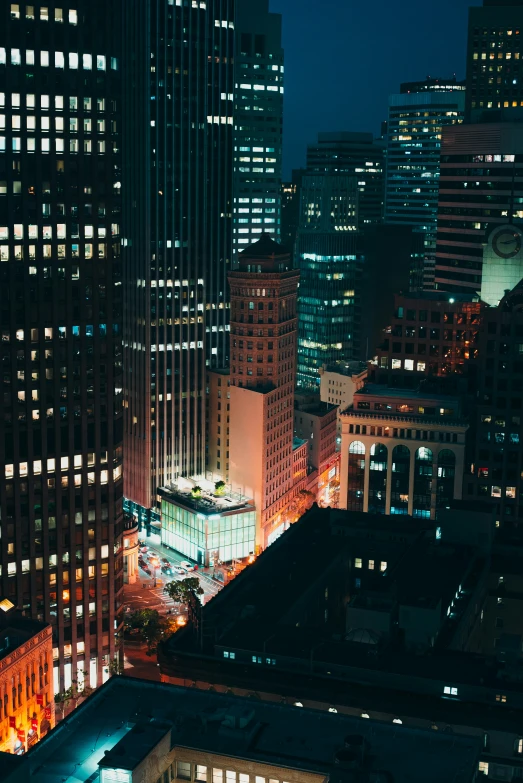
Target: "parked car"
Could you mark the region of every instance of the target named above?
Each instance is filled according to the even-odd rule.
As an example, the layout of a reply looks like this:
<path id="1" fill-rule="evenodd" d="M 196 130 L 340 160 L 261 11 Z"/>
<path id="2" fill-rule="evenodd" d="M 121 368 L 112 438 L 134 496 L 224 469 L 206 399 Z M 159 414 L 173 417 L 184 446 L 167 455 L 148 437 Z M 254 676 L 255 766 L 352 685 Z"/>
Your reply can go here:
<path id="1" fill-rule="evenodd" d="M 169 560 L 165 558 L 161 558 L 161 564 L 167 566 L 171 566 L 171 564 Z"/>
<path id="2" fill-rule="evenodd" d="M 170 565 L 162 564 L 161 569 L 161 571 L 167 575 L 173 575 L 174 572 L 171 566 Z"/>
<path id="3" fill-rule="evenodd" d="M 197 570 L 197 567 L 196 567 L 188 561 L 181 561 L 180 565 L 183 568 L 187 571 L 192 571 Z"/>
<path id="4" fill-rule="evenodd" d="M 174 569 L 174 573 L 180 575 L 186 575 L 187 573 L 186 569 L 180 566 L 175 566 Z"/>
<path id="5" fill-rule="evenodd" d="M 148 547 L 144 545 L 142 546 L 141 546 L 139 551 L 144 554 L 148 552 Z"/>

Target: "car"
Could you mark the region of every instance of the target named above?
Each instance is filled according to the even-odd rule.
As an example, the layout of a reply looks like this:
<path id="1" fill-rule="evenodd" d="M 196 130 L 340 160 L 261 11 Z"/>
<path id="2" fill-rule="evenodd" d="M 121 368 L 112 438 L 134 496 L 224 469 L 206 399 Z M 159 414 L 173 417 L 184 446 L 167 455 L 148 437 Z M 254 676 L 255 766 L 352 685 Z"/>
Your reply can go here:
<path id="1" fill-rule="evenodd" d="M 144 545 L 145 546 L 140 547 L 140 549 L 139 551 L 144 554 L 148 552 L 148 547 Z"/>
<path id="2" fill-rule="evenodd" d="M 188 561 L 181 561 L 180 566 L 186 570 L 187 571 L 192 571 L 196 570 L 196 567 Z"/>
<path id="3" fill-rule="evenodd" d="M 161 569 L 161 571 L 167 575 L 172 575 L 174 572 L 170 565 L 162 564 Z"/>
<path id="4" fill-rule="evenodd" d="M 170 561 L 169 560 L 165 558 L 161 558 L 162 567 L 164 565 L 170 567 L 171 565 Z"/>
<path id="5" fill-rule="evenodd" d="M 187 573 L 186 569 L 180 566 L 175 566 L 173 570 L 175 574 L 182 575 L 186 575 Z"/>

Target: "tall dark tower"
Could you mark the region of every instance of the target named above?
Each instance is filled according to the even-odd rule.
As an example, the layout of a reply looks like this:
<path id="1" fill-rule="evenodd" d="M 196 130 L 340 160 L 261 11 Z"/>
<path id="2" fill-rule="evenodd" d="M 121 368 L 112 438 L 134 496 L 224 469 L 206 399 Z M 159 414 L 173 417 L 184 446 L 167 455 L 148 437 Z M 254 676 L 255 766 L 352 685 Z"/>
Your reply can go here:
<path id="1" fill-rule="evenodd" d="M 77 0 L 73 8 L 9 3 L 0 4 L 0 309 L 3 394 L 0 399 L 1 592 L 31 616 L 53 624 L 55 692 L 70 686 L 72 681 L 94 686 L 101 683 L 109 661 L 114 656 L 123 581 L 122 550 L 122 404 L 120 206 L 120 2 Z"/>
<path id="2" fill-rule="evenodd" d="M 194 0 L 191 4 L 164 0 L 126 0 L 125 34 L 129 67 L 124 168 L 126 233 L 123 241 L 125 262 L 124 299 L 125 496 L 130 511 L 144 522 L 156 513 L 158 488 L 180 475 L 199 475 L 205 471 L 205 367 L 226 365 L 228 318 L 226 273 L 232 254 L 232 169 L 234 25 L 234 0 Z"/>

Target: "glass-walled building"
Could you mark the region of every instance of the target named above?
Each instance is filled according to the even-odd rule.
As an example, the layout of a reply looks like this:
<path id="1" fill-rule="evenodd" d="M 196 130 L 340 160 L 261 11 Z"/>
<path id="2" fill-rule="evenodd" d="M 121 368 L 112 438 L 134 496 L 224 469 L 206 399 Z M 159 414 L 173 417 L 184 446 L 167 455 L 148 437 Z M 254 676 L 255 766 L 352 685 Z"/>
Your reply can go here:
<path id="1" fill-rule="evenodd" d="M 465 86 L 454 78 L 447 80 L 430 79 L 424 82 L 402 84 L 400 93 L 389 96 L 385 201 L 384 219 L 386 223 L 412 226 L 424 236 L 424 260 L 420 279 L 425 287 L 433 288 L 435 258 L 439 176 L 442 127 L 463 122 L 465 103 Z"/>
<path id="2" fill-rule="evenodd" d="M 249 245 L 257 241 L 263 233 L 269 233 L 275 241 L 280 241 L 282 195 L 281 191 L 282 167 L 284 54 L 282 47 L 282 19 L 280 14 L 270 13 L 268 0 L 236 0 L 235 32 L 234 149 L 234 218 L 233 239 L 235 256 Z"/>
<path id="3" fill-rule="evenodd" d="M 162 521 L 161 538 L 162 544 L 181 553 L 201 566 L 211 567 L 219 561 L 227 562 L 248 557 L 255 553 L 255 540 L 256 514 L 253 501 L 233 493 L 217 496 L 211 491 L 200 491 L 196 497 L 190 488 L 171 490 L 160 488 Z"/>
<path id="4" fill-rule="evenodd" d="M 303 176 L 301 192 L 300 221 L 296 246 L 296 262 L 301 274 L 298 295 L 298 338 L 297 385 L 304 388 L 319 388 L 320 382 L 319 370 L 322 366 L 339 360 L 347 361 L 359 357 L 359 341 L 361 282 L 363 272 L 363 256 L 359 250 L 357 241 L 358 197 L 357 182 L 354 177 L 339 175 L 317 175 Z"/>
<path id="5" fill-rule="evenodd" d="M 108 674 L 107 664 L 116 655 L 115 634 L 121 621 L 123 577 L 122 446 L 122 268 L 120 255 L 121 117 L 120 1 L 79 0 L 66 4 L 0 3 L 0 351 L 3 390 L 0 396 L 0 526 L 2 542 L 0 592 L 32 618 L 52 624 L 55 694 L 76 683 L 96 687 Z"/>

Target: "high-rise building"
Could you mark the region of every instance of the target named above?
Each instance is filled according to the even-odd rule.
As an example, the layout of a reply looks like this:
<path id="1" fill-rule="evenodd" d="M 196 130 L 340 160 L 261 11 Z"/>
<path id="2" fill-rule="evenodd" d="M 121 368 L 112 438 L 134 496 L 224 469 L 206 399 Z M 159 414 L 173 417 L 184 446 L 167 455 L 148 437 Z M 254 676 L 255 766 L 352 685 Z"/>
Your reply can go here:
<path id="1" fill-rule="evenodd" d="M 296 258 L 301 274 L 298 304 L 298 347 L 297 380 L 300 387 L 319 387 L 320 377 L 318 373 L 323 364 L 341 359 L 348 360 L 359 358 L 358 328 L 363 257 L 358 247 L 357 235 L 358 213 L 358 195 L 356 179 L 348 175 L 324 174 L 307 175 L 302 179 L 300 217 L 296 248 Z"/>
<path id="2" fill-rule="evenodd" d="M 519 61 L 523 56 L 523 47 L 521 41 L 523 34 L 523 0 L 483 0 L 483 5 L 470 7 L 468 24 L 466 122 L 510 120 L 519 119 L 523 116 L 523 82 L 519 76 L 520 66 Z"/>
<path id="3" fill-rule="evenodd" d="M 354 176 L 357 182 L 358 198 L 358 226 L 380 223 L 383 215 L 384 177 L 384 158 L 385 142 L 381 139 L 375 139 L 371 133 L 343 132 L 318 133 L 317 142 L 307 146 L 307 172 L 323 174 L 327 173 Z"/>
<path id="4" fill-rule="evenodd" d="M 438 211 L 435 286 L 443 291 L 461 293 L 481 293 L 493 306 L 501 299 L 506 289 L 511 289 L 515 284 L 519 270 L 523 268 L 523 124 L 507 122 L 469 124 L 445 128 L 442 140 L 440 185 Z M 482 271 L 488 264 L 489 268 L 484 283 Z"/>
<path id="5" fill-rule="evenodd" d="M 293 487 L 293 422 L 297 325 L 296 303 L 299 272 L 293 269 L 290 254 L 265 234 L 253 245 L 245 249 L 239 256 L 239 268 L 230 272 L 231 308 L 230 421 L 230 445 L 229 478 L 234 489 L 239 488 L 243 495 L 254 498 L 257 524 L 256 535 L 257 547 L 265 548 L 283 529 L 281 516 Z"/>
<path id="6" fill-rule="evenodd" d="M 140 519 L 149 519 L 158 506 L 157 488 L 180 475 L 202 475 L 205 469 L 205 391 L 206 367 L 226 365 L 228 317 L 226 272 L 232 255 L 232 228 L 234 5 L 233 0 L 195 0 L 192 5 L 153 0 L 126 4 L 126 40 L 129 56 L 124 178 L 126 195 L 124 252 L 126 276 L 124 285 L 125 431 L 125 494 L 129 510 Z"/>
<path id="7" fill-rule="evenodd" d="M 496 523 L 503 533 L 517 533 L 520 540 L 523 521 L 523 505 L 521 501 L 521 479 L 523 468 L 522 435 L 523 351 L 523 287 L 521 283 L 503 297 L 499 306 L 485 308 L 479 342 L 479 353 L 477 379 L 474 436 L 471 440 L 470 464 L 464 489 L 467 496 L 495 509 Z"/>
<path id="8" fill-rule="evenodd" d="M 436 224 L 437 219 L 439 170 L 442 127 L 463 122 L 465 102 L 465 86 L 454 78 L 446 80 L 430 79 L 424 82 L 402 84 L 399 94 L 390 95 L 387 142 L 387 160 L 384 222 L 412 226 L 424 235 L 424 267 L 423 282 L 425 287 L 432 287 L 434 264 Z"/>
<path id="9" fill-rule="evenodd" d="M 259 239 L 262 233 L 270 233 L 279 242 L 281 225 L 281 195 L 282 161 L 284 57 L 281 39 L 281 14 L 269 13 L 269 0 L 236 0 L 235 36 L 234 137 L 234 179 L 233 238 L 235 255 L 246 247 Z"/>
<path id="10" fill-rule="evenodd" d="M 3 370 L 3 391 L 0 404 L 0 491 L 2 558 L 1 592 L 29 616 L 53 625 L 54 692 L 70 687 L 72 680 L 94 686 L 101 684 L 107 662 L 115 656 L 115 630 L 119 627 L 123 578 L 122 537 L 122 270 L 120 254 L 121 5 L 100 0 L 78 0 L 73 8 L 5 3 L 0 8 L 0 286 L 1 358 Z"/>
<path id="11" fill-rule="evenodd" d="M 299 224 L 301 191 L 301 182 L 306 169 L 293 169 L 291 181 L 282 182 L 282 194 L 281 198 L 282 208 L 281 237 L 281 242 L 283 246 L 287 248 L 293 257 L 297 232 Z"/>

